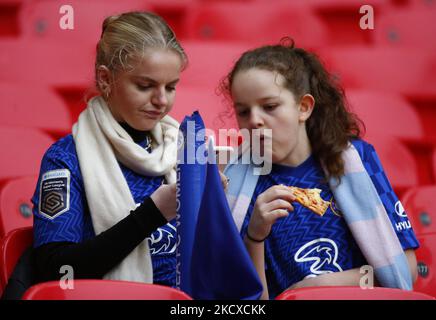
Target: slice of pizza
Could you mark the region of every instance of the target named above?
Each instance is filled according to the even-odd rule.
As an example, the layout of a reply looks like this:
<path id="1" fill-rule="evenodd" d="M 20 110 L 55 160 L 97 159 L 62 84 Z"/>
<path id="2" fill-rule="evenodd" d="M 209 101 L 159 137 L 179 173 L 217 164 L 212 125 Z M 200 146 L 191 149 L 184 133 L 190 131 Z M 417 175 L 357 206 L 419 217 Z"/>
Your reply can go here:
<path id="1" fill-rule="evenodd" d="M 322 199 L 320 195 L 321 189 L 314 188 L 310 189 L 298 188 L 299 187 L 290 186 L 290 188 L 296 198 L 296 200 L 298 203 L 314 212 L 320 216 L 323 216 L 330 204 L 330 202 Z"/>

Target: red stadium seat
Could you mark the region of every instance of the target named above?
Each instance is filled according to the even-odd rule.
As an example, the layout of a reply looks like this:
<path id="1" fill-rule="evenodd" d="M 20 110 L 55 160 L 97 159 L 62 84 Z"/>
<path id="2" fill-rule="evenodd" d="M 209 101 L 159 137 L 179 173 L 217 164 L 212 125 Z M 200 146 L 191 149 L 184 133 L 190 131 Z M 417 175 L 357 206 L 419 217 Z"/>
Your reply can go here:
<path id="1" fill-rule="evenodd" d="M 71 42 L 43 41 L 36 39 L 21 39 L 19 40 L 6 40 L 0 41 L 0 68 L 2 71 L 0 74 L 0 82 L 9 83 L 16 83 L 25 88 L 31 88 L 35 86 L 46 86 L 60 94 L 68 106 L 71 116 L 71 121 L 75 121 L 78 115 L 86 105 L 85 101 L 85 97 L 94 86 L 95 44 L 80 44 L 80 50 L 77 50 L 78 46 Z"/>
<path id="2" fill-rule="evenodd" d="M 406 192 L 402 198 L 402 203 L 408 215 L 414 230 L 417 235 L 422 235 L 431 233 L 436 234 L 436 205 L 434 201 L 436 194 L 436 185 L 430 186 L 421 186 L 410 189 Z"/>
<path id="3" fill-rule="evenodd" d="M 72 124 L 71 117 L 68 108 L 63 100 L 54 92 L 46 87 L 38 86 L 30 86 L 25 89 L 25 94 L 23 94 L 23 84 L 10 84 L 0 83 L 0 98 L 2 102 L 2 108 L 0 108 L 0 125 L 6 125 L 13 126 L 38 128 L 45 131 L 62 134 L 70 131 Z"/>
<path id="4" fill-rule="evenodd" d="M 414 291 L 408 291 L 397 289 L 379 287 L 375 287 L 372 289 L 362 289 L 359 287 L 307 287 L 309 288 L 304 288 L 292 290 L 288 290 L 279 295 L 275 300 L 435 300 L 435 298 L 430 296 L 429 295 Z"/>
<path id="5" fill-rule="evenodd" d="M 0 37 L 15 37 L 19 36 L 19 30 L 18 17 L 20 5 L 23 0 L 2 0 L 0 3 Z"/>
<path id="6" fill-rule="evenodd" d="M 434 171 L 434 166 L 432 163 L 432 154 L 436 148 L 436 142 L 435 137 L 428 133 L 426 133 L 425 137 L 418 140 L 414 139 L 401 139 L 404 144 L 405 144 L 412 153 L 415 159 L 418 166 L 419 181 L 419 185 L 431 185 L 436 184 L 436 174 L 432 171 Z M 436 135 L 436 130 L 434 132 Z M 434 129 L 436 129 L 433 125 Z"/>
<path id="7" fill-rule="evenodd" d="M 30 128 L 0 127 L 0 148 L 2 155 L 0 162 L 0 180 L 13 178 L 38 174 L 42 158 L 45 152 L 55 140 L 41 131 L 36 129 Z"/>
<path id="8" fill-rule="evenodd" d="M 417 169 L 417 180 L 419 184 L 430 184 L 435 183 L 432 176 L 429 172 L 431 172 L 431 151 L 434 144 L 424 128 L 422 118 L 411 104 L 403 97 L 394 93 L 386 93 L 379 91 L 348 89 L 346 92 L 346 96 L 352 111 L 357 114 L 364 123 L 366 128 L 367 138 L 378 143 L 379 137 L 388 136 L 399 138 L 404 146 L 400 146 L 399 154 L 406 154 L 406 159 L 410 159 L 412 154 L 415 164 L 411 165 Z M 387 159 L 393 156 L 385 155 Z M 392 158 L 387 160 L 392 163 Z"/>
<path id="9" fill-rule="evenodd" d="M 230 71 L 234 64 L 244 51 L 248 49 L 244 44 L 239 43 L 219 42 L 219 43 L 199 41 L 186 41 L 182 43 L 189 60 L 189 64 L 185 71 L 182 71 L 180 85 L 199 86 L 205 87 L 214 92 L 218 86 L 221 79 L 225 77 Z"/>
<path id="10" fill-rule="evenodd" d="M 420 122 L 420 118 L 409 102 L 399 95 L 391 93 L 385 93 L 376 91 L 360 90 L 347 90 L 346 95 L 352 109 L 360 118 L 364 122 L 368 133 L 379 133 L 385 135 L 390 135 L 398 137 L 419 139 L 424 137 L 424 131 Z"/>
<path id="11" fill-rule="evenodd" d="M 401 10 L 390 10 L 385 12 L 377 17 L 377 26 L 372 34 L 374 35 L 374 40 L 376 45 L 385 45 L 397 48 L 408 48 L 412 47 L 420 49 L 427 49 L 433 52 L 434 57 L 435 56 L 436 42 L 431 40 L 434 36 L 434 31 L 436 28 L 436 11 L 427 9 L 419 10 L 412 10 L 409 8 L 405 8 Z"/>
<path id="12" fill-rule="evenodd" d="M 35 191 L 37 180 L 37 176 L 30 176 L 10 180 L 3 186 L 0 192 L 0 239 L 11 230 L 23 227 L 30 227 L 33 223 L 32 206 L 31 199 Z"/>
<path id="13" fill-rule="evenodd" d="M 148 10 L 147 1 L 139 0 L 110 1 L 100 0 L 89 1 L 83 0 L 74 0 L 66 2 L 62 0 L 40 0 L 38 1 L 26 1 L 23 5 L 20 14 L 20 24 L 23 37 L 41 40 L 59 41 L 59 42 L 79 45 L 83 48 L 83 43 L 91 43 L 95 46 L 100 37 L 102 29 L 102 24 L 105 17 L 126 11 L 139 10 Z M 70 30 L 65 30 L 60 27 L 61 18 L 66 15 L 64 10 L 62 14 L 59 9 L 65 5 L 69 5 L 73 8 L 74 18 L 74 29 Z M 76 49 L 74 52 L 80 51 Z"/>
<path id="14" fill-rule="evenodd" d="M 185 86 L 181 85 L 178 89 L 174 106 L 170 114 L 172 116 L 180 122 L 181 122 L 186 115 L 191 115 L 193 111 L 198 109 L 205 123 L 206 128 L 214 130 L 217 135 L 219 129 L 225 129 L 236 128 L 238 127 L 230 106 L 222 99 L 224 99 L 222 95 L 217 95 L 212 89 L 203 87 Z"/>
<path id="15" fill-rule="evenodd" d="M 245 42 L 253 46 L 264 44 L 277 43 L 283 36 L 289 36 L 293 38 L 299 46 L 310 47 L 315 47 L 323 45 L 327 43 L 327 38 L 326 29 L 321 20 L 314 15 L 310 10 L 304 6 L 298 6 L 288 3 L 280 2 L 276 4 L 252 2 L 248 6 L 246 3 L 230 2 L 222 3 L 218 2 L 201 4 L 189 10 L 186 20 L 187 34 L 191 39 L 204 40 Z"/>
<path id="16" fill-rule="evenodd" d="M 414 48 L 407 48 L 399 50 L 391 47 L 350 47 L 334 48 L 330 47 L 318 51 L 322 59 L 333 76 L 337 77 L 343 86 L 347 88 L 362 88 L 370 90 L 399 93 L 412 97 L 430 97 L 434 98 L 436 94 L 436 62 L 432 56 L 427 52 Z"/>
<path id="17" fill-rule="evenodd" d="M 350 0 L 346 1 L 340 0 L 304 0 L 304 4 L 313 8 L 327 8 L 332 10 L 336 9 L 337 10 L 360 7 L 362 5 L 362 1 L 358 0 Z M 369 0 L 364 3 L 375 7 L 382 6 L 386 2 L 382 0 Z"/>
<path id="18" fill-rule="evenodd" d="M 367 45 L 372 43 L 371 34 L 372 30 L 361 30 L 359 22 L 366 12 L 360 14 L 360 8 L 364 5 L 369 5 L 373 8 L 375 24 L 377 23 L 378 14 L 384 10 L 388 1 L 380 0 L 372 0 L 363 2 L 359 0 L 349 0 L 345 1 L 341 0 L 307 0 L 303 2 L 305 6 L 309 6 L 313 9 L 326 25 L 328 30 L 329 45 L 344 45 L 348 46 L 352 45 L 365 44 Z"/>
<path id="19" fill-rule="evenodd" d="M 432 0 L 409 0 L 408 3 L 408 8 L 413 9 L 419 9 L 432 10 L 436 10 L 436 2 Z"/>
<path id="20" fill-rule="evenodd" d="M 385 172 L 392 186 L 396 189 L 402 191 L 407 188 L 408 188 L 418 185 L 418 170 L 416 162 L 412 154 L 404 145 L 399 142 L 396 138 L 384 135 L 369 135 L 369 133 L 365 139 L 369 143 L 373 144 L 383 166 Z"/>
<path id="21" fill-rule="evenodd" d="M 151 11 L 157 14 L 163 18 L 168 24 L 176 34 L 178 39 L 181 40 L 186 38 L 185 31 L 186 33 L 186 28 L 185 24 L 186 16 L 193 6 L 195 6 L 198 0 L 186 0 L 182 1 L 178 0 L 147 0 L 146 2 L 149 6 Z"/>
<path id="22" fill-rule="evenodd" d="M 418 277 L 416 282 L 414 285 L 414 290 L 428 294 L 436 297 L 436 234 L 428 234 L 419 236 L 418 237 L 420 244 L 420 248 L 415 251 L 417 259 L 418 265 Z"/>
<path id="23" fill-rule="evenodd" d="M 77 45 L 70 43 L 54 42 L 35 40 L 29 40 L 21 39 L 19 40 L 4 40 L 0 41 L 0 68 L 2 71 L 0 74 L 0 81 L 6 83 L 19 83 L 26 87 L 38 85 L 47 85 L 56 88 L 64 88 L 85 89 L 91 87 L 94 82 L 95 44 L 91 45 L 80 44 L 80 50 L 77 49 Z"/>
<path id="24" fill-rule="evenodd" d="M 0 292 L 2 292 L 14 270 L 15 266 L 22 254 L 26 249 L 32 245 L 33 241 L 33 229 L 29 227 L 11 230 L 1 241 L 0 250 Z"/>
<path id="25" fill-rule="evenodd" d="M 0 5 L 4 6 L 11 5 L 21 5 L 24 1 L 28 1 L 26 0 L 0 0 Z"/>
<path id="26" fill-rule="evenodd" d="M 62 289 L 58 281 L 49 282 L 37 284 L 27 290 L 22 299 L 25 300 L 193 300 L 187 294 L 179 290 L 169 287 L 159 285 L 122 281 L 100 280 L 74 280 L 74 289 Z"/>
<path id="27" fill-rule="evenodd" d="M 433 168 L 433 176 L 436 182 L 436 146 L 433 152 L 432 162 Z"/>
<path id="28" fill-rule="evenodd" d="M 372 44 L 373 40 L 371 36 L 373 30 L 362 30 L 359 23 L 361 19 L 367 12 L 360 13 L 360 8 L 364 5 L 369 5 L 373 8 L 375 24 L 376 26 L 379 14 L 392 8 L 389 1 L 381 0 L 369 0 L 364 2 L 360 0 L 303 0 L 299 1 L 292 1 L 293 4 L 298 2 L 303 4 L 313 12 L 321 19 L 327 30 L 328 41 L 328 45 L 343 45 L 348 46 L 362 44 L 368 45 Z M 275 0 L 273 5 L 278 6 L 281 2 L 288 6 L 291 1 L 286 0 Z M 270 0 L 253 0 L 263 2 L 270 3 Z"/>

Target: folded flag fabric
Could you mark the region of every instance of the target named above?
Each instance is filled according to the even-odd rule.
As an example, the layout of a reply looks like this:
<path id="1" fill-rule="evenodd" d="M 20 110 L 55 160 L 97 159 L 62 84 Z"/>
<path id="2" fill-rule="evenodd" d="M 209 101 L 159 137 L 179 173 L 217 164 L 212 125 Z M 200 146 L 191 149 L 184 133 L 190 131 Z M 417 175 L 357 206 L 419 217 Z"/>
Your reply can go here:
<path id="1" fill-rule="evenodd" d="M 180 289 L 188 293 L 195 299 L 259 299 L 262 293 L 262 285 L 235 224 L 228 204 L 216 163 L 213 140 L 209 140 L 207 147 L 201 129 L 203 122 L 199 113 L 195 112 L 191 117 L 186 117 L 181 126 L 181 133 L 185 136 L 183 149 L 179 147 L 180 159 L 183 155 L 185 163 L 178 163 L 178 178 L 178 227 L 179 243 L 177 256 L 180 279 Z M 195 152 L 195 161 L 185 161 L 189 158 L 188 151 Z M 189 128 L 195 128 L 195 132 L 183 132 Z M 196 139 L 187 139 L 195 135 L 200 132 Z M 190 120 L 192 125 L 187 125 Z"/>
<path id="2" fill-rule="evenodd" d="M 196 152 L 200 147 L 205 144 L 205 137 L 201 131 L 204 127 L 204 123 L 196 112 L 191 116 L 186 116 L 180 126 L 178 139 L 177 166 L 177 214 L 176 218 L 177 236 L 177 244 L 176 255 L 177 259 L 176 286 L 180 289 L 187 293 L 191 293 L 191 261 L 195 232 L 195 228 L 205 182 L 205 176 L 206 172 L 205 168 L 197 161 Z"/>

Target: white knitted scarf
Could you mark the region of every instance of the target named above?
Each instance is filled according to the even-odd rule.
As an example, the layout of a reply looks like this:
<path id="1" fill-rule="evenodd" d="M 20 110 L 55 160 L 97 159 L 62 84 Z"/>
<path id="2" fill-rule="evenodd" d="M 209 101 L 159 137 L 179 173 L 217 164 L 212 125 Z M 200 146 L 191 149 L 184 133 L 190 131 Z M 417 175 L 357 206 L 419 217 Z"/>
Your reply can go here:
<path id="1" fill-rule="evenodd" d="M 174 183 L 176 179 L 176 174 L 178 122 L 169 116 L 165 116 L 150 132 L 155 143 L 151 154 L 134 142 L 130 136 L 113 117 L 106 103 L 102 97 L 98 96 L 90 100 L 87 107 L 80 115 L 78 121 L 73 127 L 73 133 L 81 171 L 83 177 L 85 190 L 94 229 L 96 235 L 108 229 L 127 216 L 136 206 L 135 202 L 119 165 L 118 161 L 137 173 L 146 176 L 165 176 L 166 183 Z M 105 275 L 105 279 L 133 281 L 151 283 L 153 282 L 153 270 L 147 240 L 143 240 L 124 260 Z"/>

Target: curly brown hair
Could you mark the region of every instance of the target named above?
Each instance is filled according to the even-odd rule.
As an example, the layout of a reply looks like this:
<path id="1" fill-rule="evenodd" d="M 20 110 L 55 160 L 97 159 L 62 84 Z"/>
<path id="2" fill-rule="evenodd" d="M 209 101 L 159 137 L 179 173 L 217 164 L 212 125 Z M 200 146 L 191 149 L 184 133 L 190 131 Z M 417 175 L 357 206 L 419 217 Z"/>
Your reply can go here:
<path id="1" fill-rule="evenodd" d="M 339 179 L 344 173 L 344 164 L 340 154 L 346 148 L 350 140 L 360 138 L 362 133 L 365 129 L 363 122 L 353 113 L 349 109 L 345 98 L 343 89 L 336 83 L 315 54 L 294 46 L 294 41 L 289 38 L 283 38 L 278 45 L 269 45 L 250 50 L 242 54 L 231 71 L 222 81 L 219 88 L 221 93 L 231 100 L 231 88 L 235 75 L 239 72 L 255 68 L 277 72 L 285 78 L 285 87 L 293 93 L 297 102 L 306 94 L 311 94 L 315 100 L 315 108 L 306 123 L 306 128 L 313 154 L 327 170 L 328 174 L 327 178 L 334 177 Z"/>

